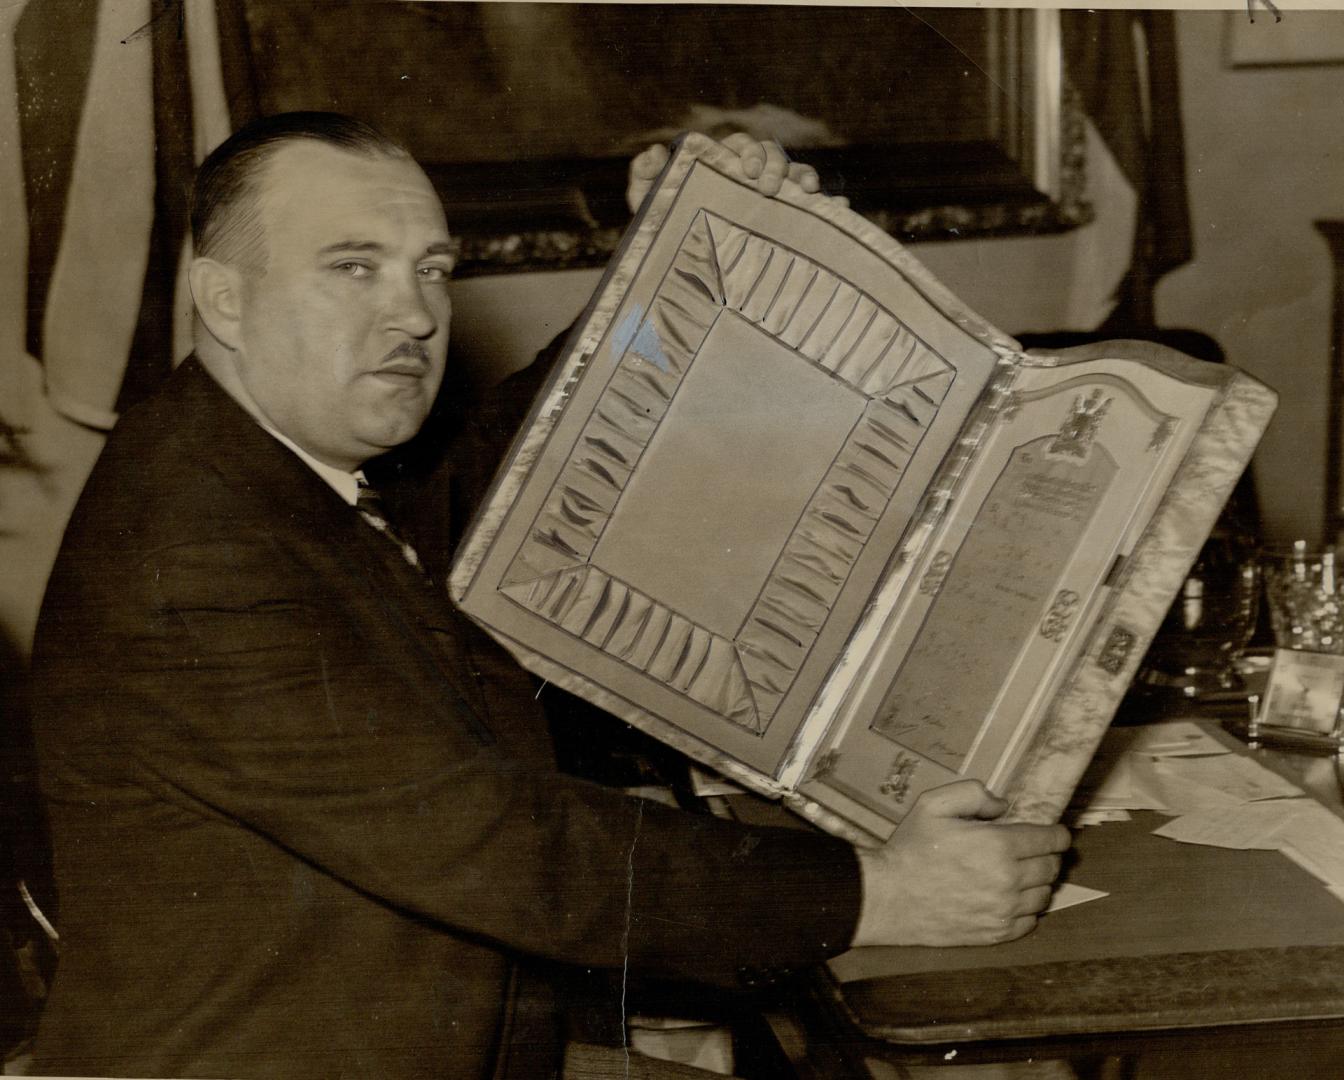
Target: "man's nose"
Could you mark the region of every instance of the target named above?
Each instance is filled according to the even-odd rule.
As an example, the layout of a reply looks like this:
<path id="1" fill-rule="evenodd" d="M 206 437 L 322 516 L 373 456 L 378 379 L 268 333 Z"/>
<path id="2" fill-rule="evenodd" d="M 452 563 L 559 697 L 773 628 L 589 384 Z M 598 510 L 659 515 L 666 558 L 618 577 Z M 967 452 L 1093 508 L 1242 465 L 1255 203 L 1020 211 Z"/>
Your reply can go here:
<path id="1" fill-rule="evenodd" d="M 423 286 L 416 275 L 412 274 L 408 279 L 399 279 L 389 299 L 387 315 L 389 329 L 398 331 L 414 338 L 428 338 L 438 329 L 441 317 L 425 294 Z"/>

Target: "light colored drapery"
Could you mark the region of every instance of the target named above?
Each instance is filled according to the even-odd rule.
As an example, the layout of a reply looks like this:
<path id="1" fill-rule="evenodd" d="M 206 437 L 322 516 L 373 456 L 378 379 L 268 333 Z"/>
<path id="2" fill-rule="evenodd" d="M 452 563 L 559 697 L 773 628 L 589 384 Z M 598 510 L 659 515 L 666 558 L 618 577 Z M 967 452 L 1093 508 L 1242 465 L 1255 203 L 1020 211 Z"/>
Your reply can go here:
<path id="1" fill-rule="evenodd" d="M 43 588 L 70 511 L 116 417 L 117 402 L 137 329 L 155 212 L 155 115 L 152 34 L 178 31 L 178 22 L 150 0 L 0 0 L 0 252 L 0 483 L 0 632 L 16 659 L 27 654 Z M 189 51 L 191 83 L 196 160 L 229 133 L 215 31 L 214 0 L 187 0 L 181 12 Z M 50 108 L 55 65 L 66 60 L 73 70 L 58 77 L 82 90 L 73 143 L 54 125 L 23 140 L 23 120 Z M 38 305 L 30 287 L 30 216 L 35 191 L 60 229 L 45 228 L 35 242 L 55 244 L 41 262 L 51 267 Z M 93 41 L 87 55 L 64 57 L 59 43 L 41 38 L 45 27 L 77 27 Z M 184 286 L 172 303 L 177 359 L 189 344 L 189 301 Z M 64 162 L 69 181 L 58 191 L 60 168 L 39 169 L 34 163 Z"/>

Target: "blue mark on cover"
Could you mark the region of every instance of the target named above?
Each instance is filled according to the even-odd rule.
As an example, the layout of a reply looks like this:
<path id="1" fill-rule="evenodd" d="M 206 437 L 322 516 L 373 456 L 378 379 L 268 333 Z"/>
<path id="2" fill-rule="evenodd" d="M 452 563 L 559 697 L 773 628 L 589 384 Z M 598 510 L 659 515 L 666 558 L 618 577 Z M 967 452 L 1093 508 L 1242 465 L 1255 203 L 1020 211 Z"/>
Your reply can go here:
<path id="1" fill-rule="evenodd" d="M 663 349 L 658 333 L 652 323 L 643 321 L 644 310 L 637 303 L 620 322 L 613 336 L 613 354 L 619 356 L 629 349 L 667 374 L 671 371 L 671 364 Z"/>
<path id="2" fill-rule="evenodd" d="M 665 373 L 670 372 L 671 366 L 670 361 L 663 351 L 660 339 L 656 329 L 651 321 L 646 321 L 641 328 L 635 339 L 632 349 L 636 354 L 647 360 Z"/>

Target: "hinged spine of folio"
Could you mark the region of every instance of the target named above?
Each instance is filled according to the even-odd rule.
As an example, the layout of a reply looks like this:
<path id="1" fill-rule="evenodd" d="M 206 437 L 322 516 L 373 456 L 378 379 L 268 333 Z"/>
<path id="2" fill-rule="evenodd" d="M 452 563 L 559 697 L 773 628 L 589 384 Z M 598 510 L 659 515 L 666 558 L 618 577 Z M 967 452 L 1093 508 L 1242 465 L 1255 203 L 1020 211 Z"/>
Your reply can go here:
<path id="1" fill-rule="evenodd" d="M 918 561 L 965 482 L 967 470 L 990 427 L 1009 396 L 1025 354 L 1013 349 L 995 348 L 1000 364 L 927 490 L 899 546 L 883 572 L 862 615 L 818 693 L 808 717 L 780 773 L 780 781 L 787 790 L 794 790 L 815 765 L 816 752 L 832 721 L 847 704 L 856 682 L 869 666 L 874 640 L 881 634 Z"/>

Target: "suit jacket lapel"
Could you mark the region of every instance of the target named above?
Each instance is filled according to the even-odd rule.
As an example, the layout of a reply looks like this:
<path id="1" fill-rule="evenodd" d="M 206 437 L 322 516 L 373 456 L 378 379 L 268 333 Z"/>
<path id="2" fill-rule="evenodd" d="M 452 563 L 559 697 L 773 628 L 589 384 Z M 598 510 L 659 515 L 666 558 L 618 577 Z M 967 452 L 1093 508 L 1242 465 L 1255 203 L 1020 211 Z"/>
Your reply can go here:
<path id="1" fill-rule="evenodd" d="M 439 707 L 446 699 L 459 709 L 482 741 L 492 742 L 480 690 L 471 676 L 455 626 L 456 616 L 445 593 L 405 562 L 395 545 L 370 526 L 295 454 L 259 426 L 191 356 L 177 375 L 183 382 L 187 408 L 196 421 L 191 430 L 197 451 L 231 484 L 268 506 L 267 520 L 275 523 L 274 535 L 349 599 L 351 615 L 361 614 L 392 630 L 404 647 L 395 666 L 397 673 Z"/>

